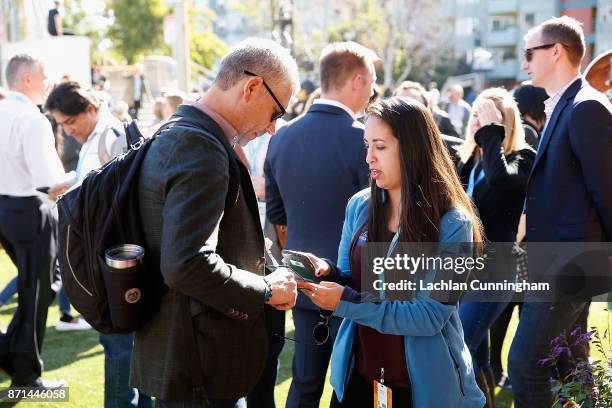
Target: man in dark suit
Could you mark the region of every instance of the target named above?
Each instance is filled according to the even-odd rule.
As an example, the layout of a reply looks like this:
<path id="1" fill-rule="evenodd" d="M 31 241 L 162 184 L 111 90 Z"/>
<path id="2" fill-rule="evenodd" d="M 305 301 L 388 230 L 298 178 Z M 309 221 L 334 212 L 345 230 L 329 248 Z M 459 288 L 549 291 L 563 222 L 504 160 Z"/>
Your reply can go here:
<path id="1" fill-rule="evenodd" d="M 550 97 L 545 103 L 547 118 L 537 155 L 528 184 L 526 198 L 526 238 L 529 243 L 570 241 L 577 243 L 608 242 L 612 240 L 612 189 L 610 183 L 612 172 L 612 109 L 606 97 L 589 86 L 580 73 L 580 66 L 584 53 L 584 38 L 580 22 L 566 16 L 548 20 L 525 35 L 525 62 L 522 68 L 529 74 L 534 86 L 543 87 Z M 570 332 L 576 326 L 584 326 L 591 297 L 611 290 L 609 280 L 592 285 L 594 271 L 588 271 L 580 297 L 572 301 L 526 302 L 522 311 L 519 326 L 510 351 L 509 366 L 516 408 L 550 407 L 553 401 L 550 386 L 550 368 L 537 362 L 549 354 L 551 339 Z M 547 277 L 557 282 L 563 278 L 558 269 Z M 578 360 L 587 358 L 585 349 L 573 357 Z M 554 295 L 558 300 L 562 293 L 558 290 Z"/>
<path id="2" fill-rule="evenodd" d="M 157 407 L 244 407 L 244 397 L 257 382 L 266 361 L 267 339 L 263 311 L 265 302 L 284 311 L 294 305 L 297 294 L 293 274 L 283 267 L 264 278 L 264 243 L 255 194 L 248 171 L 231 147 L 236 143 L 245 144 L 266 132 L 274 133 L 276 119 L 283 115 L 290 98 L 299 88 L 297 65 L 287 50 L 270 40 L 246 39 L 224 57 L 213 85 L 198 102 L 180 107 L 176 115 L 190 122 L 180 123 L 156 137 L 145 158 L 139 180 L 139 196 L 143 225 L 151 258 L 158 261 L 165 282 L 169 289 L 162 299 L 160 309 L 153 320 L 135 334 L 130 385 L 157 398 Z"/>
<path id="3" fill-rule="evenodd" d="M 375 80 L 374 53 L 357 43 L 334 43 L 324 49 L 320 60 L 321 98 L 317 99 L 306 114 L 284 126 L 271 140 L 265 165 L 267 217 L 274 225 L 287 225 L 286 249 L 310 252 L 336 262 L 346 203 L 352 195 L 367 185 L 368 173 L 363 142 L 364 126 L 355 119 L 365 109 L 372 94 Z M 313 329 L 322 319 L 318 309 L 305 295 L 300 294 L 293 314 L 296 341 L 292 372 L 292 381 L 285 407 L 314 407 L 319 405 L 334 338 L 341 320 L 333 316 L 329 320 L 331 336 L 322 346 L 313 343 Z"/>

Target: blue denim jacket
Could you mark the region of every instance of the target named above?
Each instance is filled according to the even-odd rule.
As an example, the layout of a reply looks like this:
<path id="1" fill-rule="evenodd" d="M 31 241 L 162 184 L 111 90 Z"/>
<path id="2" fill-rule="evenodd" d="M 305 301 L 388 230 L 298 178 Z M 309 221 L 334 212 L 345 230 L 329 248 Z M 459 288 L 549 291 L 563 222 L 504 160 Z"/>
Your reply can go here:
<path id="1" fill-rule="evenodd" d="M 412 407 L 482 407 L 485 403 L 485 397 L 476 384 L 469 351 L 463 340 L 463 331 L 455 305 L 445 304 L 420 296 L 418 300 L 371 303 L 359 303 L 341 299 L 334 314 L 344 318 L 333 347 L 331 367 L 331 383 L 339 400 L 343 400 L 344 390 L 355 364 L 353 340 L 357 324 L 368 326 L 382 333 L 404 336 L 404 344 L 407 370 L 412 388 Z M 350 276 L 349 252 L 352 239 L 367 220 L 370 194 L 370 189 L 365 189 L 353 196 L 347 206 L 338 257 L 337 267 L 344 278 Z M 440 225 L 440 242 L 472 242 L 472 223 L 463 211 L 454 208 L 443 215 Z"/>

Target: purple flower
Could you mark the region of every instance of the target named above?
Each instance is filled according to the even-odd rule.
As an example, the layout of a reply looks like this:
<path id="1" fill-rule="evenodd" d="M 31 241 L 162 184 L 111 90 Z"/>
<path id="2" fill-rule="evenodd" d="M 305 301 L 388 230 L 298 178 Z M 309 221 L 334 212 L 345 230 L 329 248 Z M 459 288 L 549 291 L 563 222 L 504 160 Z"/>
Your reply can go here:
<path id="1" fill-rule="evenodd" d="M 573 347 L 576 347 L 582 345 L 584 342 L 579 336 L 576 340 L 571 343 L 572 348 Z"/>
<path id="2" fill-rule="evenodd" d="M 552 356 L 556 358 L 560 356 L 562 354 L 567 351 L 567 347 L 561 346 L 557 346 L 553 348 L 552 352 Z"/>
<path id="3" fill-rule="evenodd" d="M 587 398 L 593 400 L 593 399 L 597 399 L 599 395 L 597 390 L 593 390 L 588 396 Z"/>
<path id="4" fill-rule="evenodd" d="M 547 365 L 551 363 L 551 359 L 549 358 L 545 358 L 538 360 L 538 364 L 541 365 Z"/>
<path id="5" fill-rule="evenodd" d="M 608 364 L 611 365 L 612 365 L 612 358 L 608 358 Z"/>
<path id="6" fill-rule="evenodd" d="M 571 331 L 570 336 L 571 337 L 573 337 L 580 333 L 580 328 L 578 327 L 575 328 L 575 329 Z"/>
<path id="7" fill-rule="evenodd" d="M 595 332 L 595 330 L 591 331 L 581 334 L 579 338 L 582 340 L 587 340 L 591 339 L 591 338 Z"/>
<path id="8" fill-rule="evenodd" d="M 556 337 L 551 340 L 551 345 L 556 345 L 563 341 L 564 337 L 564 335 L 561 335 Z"/>

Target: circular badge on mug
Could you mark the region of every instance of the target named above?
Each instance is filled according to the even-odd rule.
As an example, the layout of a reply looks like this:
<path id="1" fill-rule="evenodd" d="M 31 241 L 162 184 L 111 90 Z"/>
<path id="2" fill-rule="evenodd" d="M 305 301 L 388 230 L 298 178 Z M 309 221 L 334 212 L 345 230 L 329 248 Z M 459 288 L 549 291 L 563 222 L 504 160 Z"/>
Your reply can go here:
<path id="1" fill-rule="evenodd" d="M 132 288 L 128 290 L 125 293 L 124 297 L 127 303 L 132 304 L 137 303 L 141 298 L 141 293 L 140 289 L 136 288 Z"/>

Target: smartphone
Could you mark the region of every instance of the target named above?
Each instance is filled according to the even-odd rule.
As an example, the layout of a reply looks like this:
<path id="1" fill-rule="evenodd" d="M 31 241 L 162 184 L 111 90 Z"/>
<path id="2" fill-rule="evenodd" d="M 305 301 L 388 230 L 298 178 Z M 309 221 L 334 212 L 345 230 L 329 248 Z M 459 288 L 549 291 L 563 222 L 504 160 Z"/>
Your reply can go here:
<path id="1" fill-rule="evenodd" d="M 36 188 L 36 190 L 44 194 L 48 194 L 48 192 L 50 188 L 51 187 L 40 187 Z"/>
<path id="2" fill-rule="evenodd" d="M 302 279 L 306 281 L 315 283 L 320 281 L 321 279 L 315 275 L 316 269 L 315 265 L 311 261 L 304 253 L 296 251 L 286 250 L 282 250 L 283 258 L 283 263 L 288 267 Z"/>

